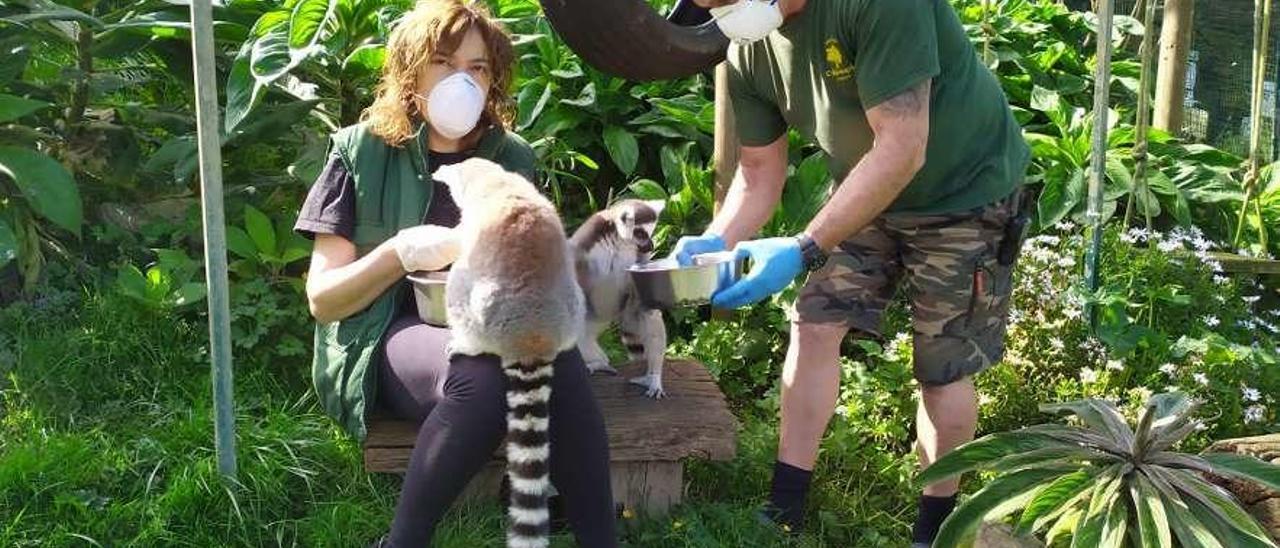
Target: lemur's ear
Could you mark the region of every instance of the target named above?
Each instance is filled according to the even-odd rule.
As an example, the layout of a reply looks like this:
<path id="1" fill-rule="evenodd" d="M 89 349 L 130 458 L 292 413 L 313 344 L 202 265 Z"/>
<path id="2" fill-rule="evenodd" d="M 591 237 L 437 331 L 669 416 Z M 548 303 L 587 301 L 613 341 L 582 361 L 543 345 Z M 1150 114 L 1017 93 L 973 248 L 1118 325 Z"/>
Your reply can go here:
<path id="1" fill-rule="evenodd" d="M 647 200 L 642 202 L 647 206 L 654 211 L 655 217 L 660 217 L 663 210 L 666 204 L 666 200 Z"/>

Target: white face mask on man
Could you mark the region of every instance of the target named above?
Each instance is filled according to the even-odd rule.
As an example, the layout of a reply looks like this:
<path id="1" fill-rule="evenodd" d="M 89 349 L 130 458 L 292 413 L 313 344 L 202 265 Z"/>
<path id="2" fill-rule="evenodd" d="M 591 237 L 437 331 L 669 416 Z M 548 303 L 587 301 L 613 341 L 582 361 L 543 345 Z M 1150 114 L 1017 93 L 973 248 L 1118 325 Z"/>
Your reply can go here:
<path id="1" fill-rule="evenodd" d="M 457 72 L 438 81 L 425 99 L 427 106 L 427 120 L 436 132 L 449 139 L 458 139 L 466 135 L 475 128 L 483 112 L 487 98 L 485 92 L 471 76 L 464 72 Z"/>
<path id="2" fill-rule="evenodd" d="M 731 40 L 740 44 L 747 44 L 764 38 L 783 24 L 783 16 L 777 0 L 739 0 L 733 4 L 713 8 L 709 10 L 721 31 Z"/>

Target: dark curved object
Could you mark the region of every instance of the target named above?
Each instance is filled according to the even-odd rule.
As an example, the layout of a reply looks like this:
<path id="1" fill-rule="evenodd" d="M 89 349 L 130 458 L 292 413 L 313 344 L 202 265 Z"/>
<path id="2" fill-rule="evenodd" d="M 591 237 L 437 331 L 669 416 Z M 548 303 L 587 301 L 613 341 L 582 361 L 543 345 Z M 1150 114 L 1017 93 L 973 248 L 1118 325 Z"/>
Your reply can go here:
<path id="1" fill-rule="evenodd" d="M 711 20 L 708 10 L 699 7 L 690 0 L 679 0 L 667 18 L 662 17 L 644 0 L 539 0 L 548 20 L 570 48 L 589 65 L 605 73 L 633 81 L 648 81 L 681 78 L 708 71 L 724 59 L 729 41 Z"/>

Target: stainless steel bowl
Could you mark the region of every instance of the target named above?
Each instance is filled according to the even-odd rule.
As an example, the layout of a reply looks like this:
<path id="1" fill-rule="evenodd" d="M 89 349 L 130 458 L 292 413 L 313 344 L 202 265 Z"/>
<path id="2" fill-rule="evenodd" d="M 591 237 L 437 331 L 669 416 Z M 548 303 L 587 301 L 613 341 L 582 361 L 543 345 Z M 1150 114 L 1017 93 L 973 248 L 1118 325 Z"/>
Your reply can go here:
<path id="1" fill-rule="evenodd" d="M 662 259 L 632 266 L 629 271 L 641 301 L 646 307 L 664 310 L 674 308 L 707 304 L 716 292 L 736 282 L 741 275 L 742 265 L 732 251 L 694 255 L 693 265 L 681 268 L 674 258 Z"/>
<path id="2" fill-rule="evenodd" d="M 435 271 L 433 272 L 416 272 L 406 277 L 414 286 L 414 293 L 419 316 L 425 324 L 439 327 L 448 327 L 445 289 L 448 275 L 448 271 Z"/>

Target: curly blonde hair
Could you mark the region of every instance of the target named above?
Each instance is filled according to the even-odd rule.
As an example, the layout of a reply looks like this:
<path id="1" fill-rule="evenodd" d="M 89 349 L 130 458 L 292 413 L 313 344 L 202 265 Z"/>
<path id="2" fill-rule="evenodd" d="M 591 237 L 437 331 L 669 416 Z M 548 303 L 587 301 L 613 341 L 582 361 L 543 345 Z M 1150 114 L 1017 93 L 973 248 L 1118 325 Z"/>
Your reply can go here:
<path id="1" fill-rule="evenodd" d="M 487 8 L 474 2 L 459 0 L 422 0 L 399 20 L 389 37 L 382 74 L 374 102 L 361 116 L 369 122 L 371 131 L 393 146 L 400 146 L 414 135 L 416 121 L 425 120 L 425 113 L 419 112 L 413 99 L 418 77 L 435 53 L 452 54 L 472 28 L 478 30 L 487 48 L 490 66 L 491 82 L 484 111 L 477 130 L 490 126 L 510 127 L 516 111 L 509 90 L 513 79 L 514 47 L 506 30 L 492 18 Z"/>

